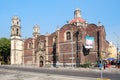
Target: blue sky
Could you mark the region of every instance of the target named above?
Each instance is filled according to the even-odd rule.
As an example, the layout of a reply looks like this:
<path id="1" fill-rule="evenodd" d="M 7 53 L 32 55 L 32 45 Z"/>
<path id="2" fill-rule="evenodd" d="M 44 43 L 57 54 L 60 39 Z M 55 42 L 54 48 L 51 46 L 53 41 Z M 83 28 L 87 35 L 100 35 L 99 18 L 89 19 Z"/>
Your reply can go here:
<path id="1" fill-rule="evenodd" d="M 98 24 L 99 19 L 100 20 L 102 25 L 106 26 L 105 27 L 106 35 L 106 39 L 115 43 L 116 41 L 116 35 L 117 35 L 119 39 L 120 30 L 120 0 L 0 0 L 0 37 L 5 37 L 10 38 L 11 19 L 12 19 L 13 16 L 18 16 L 21 20 L 22 34 L 22 38 L 28 37 L 32 37 L 33 27 L 36 23 L 37 24 L 40 26 L 40 32 L 41 34 L 45 34 L 46 32 L 51 33 L 55 31 L 57 26 L 62 27 L 65 23 L 66 25 L 66 21 L 70 20 L 75 17 L 74 16 L 73 11 L 77 8 L 79 8 L 82 12 L 82 18 L 84 18 L 89 23 L 93 23 Z M 115 35 L 114 33 L 115 31 Z"/>

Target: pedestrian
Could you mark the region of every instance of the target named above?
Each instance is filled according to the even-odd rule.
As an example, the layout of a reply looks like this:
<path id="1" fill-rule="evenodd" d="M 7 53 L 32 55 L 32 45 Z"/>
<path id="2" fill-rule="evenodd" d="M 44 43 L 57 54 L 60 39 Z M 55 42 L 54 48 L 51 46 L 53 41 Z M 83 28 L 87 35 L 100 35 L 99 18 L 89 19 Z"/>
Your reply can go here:
<path id="1" fill-rule="evenodd" d="M 106 68 L 106 61 L 104 59 L 103 64 L 105 70 Z"/>
<path id="2" fill-rule="evenodd" d="M 101 61 L 100 61 L 99 65 L 99 69 L 102 70 L 102 66 L 103 68 Z"/>

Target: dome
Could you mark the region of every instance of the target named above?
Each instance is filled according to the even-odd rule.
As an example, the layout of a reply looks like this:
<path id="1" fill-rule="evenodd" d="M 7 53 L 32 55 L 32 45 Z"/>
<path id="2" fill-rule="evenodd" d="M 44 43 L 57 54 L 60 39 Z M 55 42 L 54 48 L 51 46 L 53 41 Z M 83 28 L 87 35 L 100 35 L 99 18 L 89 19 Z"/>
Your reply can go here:
<path id="1" fill-rule="evenodd" d="M 73 19 L 70 21 L 69 22 L 70 24 L 79 23 L 85 23 L 85 21 L 81 16 L 81 12 L 79 8 L 77 8 L 74 12 L 74 19 Z"/>
<path id="2" fill-rule="evenodd" d="M 72 24 L 78 22 L 83 23 L 86 21 L 80 17 L 77 18 L 75 18 L 68 23 Z"/>

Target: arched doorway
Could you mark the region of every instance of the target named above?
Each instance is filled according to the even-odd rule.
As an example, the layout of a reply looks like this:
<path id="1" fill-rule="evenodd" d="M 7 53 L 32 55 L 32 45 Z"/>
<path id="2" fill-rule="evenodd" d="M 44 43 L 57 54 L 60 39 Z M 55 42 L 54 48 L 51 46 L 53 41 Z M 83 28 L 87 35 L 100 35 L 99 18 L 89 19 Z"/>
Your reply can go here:
<path id="1" fill-rule="evenodd" d="M 39 64 L 40 67 L 43 67 L 44 65 L 44 60 L 43 56 L 39 56 L 41 57 L 38 59 L 40 59 Z"/>

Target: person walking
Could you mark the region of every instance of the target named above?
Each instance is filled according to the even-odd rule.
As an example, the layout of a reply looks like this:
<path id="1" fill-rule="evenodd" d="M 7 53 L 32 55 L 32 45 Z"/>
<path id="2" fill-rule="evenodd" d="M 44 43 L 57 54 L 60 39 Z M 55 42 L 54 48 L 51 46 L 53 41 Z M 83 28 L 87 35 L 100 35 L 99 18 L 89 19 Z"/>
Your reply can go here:
<path id="1" fill-rule="evenodd" d="M 101 60 L 99 64 L 99 68 L 101 71 L 103 66 L 101 62 Z"/>
<path id="2" fill-rule="evenodd" d="M 104 59 L 103 63 L 104 71 L 106 68 L 106 61 Z"/>

